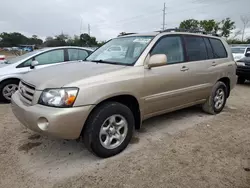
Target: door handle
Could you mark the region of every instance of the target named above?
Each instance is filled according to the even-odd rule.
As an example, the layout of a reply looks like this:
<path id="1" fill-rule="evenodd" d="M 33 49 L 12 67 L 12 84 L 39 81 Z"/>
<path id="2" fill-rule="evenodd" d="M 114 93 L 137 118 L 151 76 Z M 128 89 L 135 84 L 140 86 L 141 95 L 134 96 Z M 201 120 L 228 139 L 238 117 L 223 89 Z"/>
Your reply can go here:
<path id="1" fill-rule="evenodd" d="M 217 66 L 217 63 L 216 62 L 212 62 L 212 66 Z"/>
<path id="2" fill-rule="evenodd" d="M 180 70 L 184 72 L 185 71 L 189 70 L 189 68 L 185 66 L 183 66 Z"/>

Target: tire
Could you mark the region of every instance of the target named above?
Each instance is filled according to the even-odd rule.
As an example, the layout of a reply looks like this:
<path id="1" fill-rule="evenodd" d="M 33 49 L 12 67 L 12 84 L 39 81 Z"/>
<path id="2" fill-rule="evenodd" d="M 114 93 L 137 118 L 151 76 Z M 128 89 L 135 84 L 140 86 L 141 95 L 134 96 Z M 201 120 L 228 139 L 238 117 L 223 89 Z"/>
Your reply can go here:
<path id="1" fill-rule="evenodd" d="M 220 113 L 223 109 L 226 103 L 227 98 L 228 94 L 228 89 L 226 85 L 222 82 L 221 83 L 220 81 L 215 84 L 209 97 L 205 103 L 202 106 L 203 111 L 209 114 L 215 115 L 216 114 Z M 218 99 L 217 93 L 220 92 L 224 93 L 224 95 L 223 99 L 219 98 L 219 99 L 221 102 L 222 103 L 217 103 L 214 101 Z M 214 98 L 217 97 L 216 99 Z M 221 105 L 218 105 L 219 104 Z"/>
<path id="2" fill-rule="evenodd" d="M 19 82 L 19 80 L 5 80 L 7 81 L 3 81 L 0 85 L 0 101 L 6 103 L 10 103 L 11 99 L 11 95 L 17 90 Z M 4 96 L 4 92 L 6 91 L 5 88 L 8 87 L 9 85 L 11 89 L 12 86 L 14 88 L 10 91 L 10 95 L 6 96 Z"/>
<path id="3" fill-rule="evenodd" d="M 246 79 L 243 77 L 238 77 L 237 83 L 240 84 L 244 84 Z"/>
<path id="4" fill-rule="evenodd" d="M 114 102 L 106 102 L 95 109 L 90 115 L 85 125 L 83 136 L 84 143 L 88 150 L 92 152 L 99 157 L 104 158 L 110 157 L 115 155 L 121 152 L 126 148 L 130 141 L 132 137 L 135 125 L 134 117 L 132 111 L 126 106 L 120 103 Z M 120 134 L 124 136 L 118 136 L 122 142 L 118 142 L 119 139 L 112 139 L 112 142 L 110 142 L 110 146 L 105 145 L 106 141 L 113 136 L 117 136 L 119 134 L 114 132 L 118 131 L 119 127 L 118 123 L 128 128 L 120 129 Z M 113 141 L 118 145 L 112 145 Z M 114 130 L 110 128 L 115 127 Z M 121 134 L 122 130 L 124 132 Z M 107 135 L 112 135 L 110 137 Z M 120 122 L 125 122 L 123 123 Z"/>

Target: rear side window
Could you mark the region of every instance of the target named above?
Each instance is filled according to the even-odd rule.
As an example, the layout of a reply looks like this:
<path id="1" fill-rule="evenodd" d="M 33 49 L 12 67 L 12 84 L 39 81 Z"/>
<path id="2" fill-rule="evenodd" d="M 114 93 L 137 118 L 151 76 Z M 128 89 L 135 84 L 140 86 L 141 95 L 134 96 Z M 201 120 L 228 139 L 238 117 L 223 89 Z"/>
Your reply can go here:
<path id="1" fill-rule="evenodd" d="M 215 58 L 214 57 L 212 47 L 210 43 L 208 38 L 204 38 L 204 41 L 206 45 L 208 58 L 211 59 Z"/>
<path id="2" fill-rule="evenodd" d="M 209 39 L 212 46 L 215 57 L 216 58 L 227 58 L 227 53 L 223 44 L 221 41 L 221 40 L 213 38 L 211 38 Z"/>
<path id="3" fill-rule="evenodd" d="M 168 36 L 163 38 L 162 38 L 158 41 L 156 45 L 153 49 L 151 53 L 151 55 L 160 54 L 165 54 L 167 57 L 167 63 L 170 64 L 175 63 L 179 63 L 184 61 L 184 55 L 183 51 L 182 42 L 180 36 Z"/>
<path id="4" fill-rule="evenodd" d="M 85 58 L 89 56 L 88 55 L 87 51 L 83 50 L 75 49 L 68 49 L 69 61 L 83 60 L 87 59 Z"/>
<path id="5" fill-rule="evenodd" d="M 204 60 L 208 59 L 207 51 L 205 43 L 202 37 L 192 36 L 184 36 L 186 46 L 186 50 L 188 59 L 188 61 L 197 61 Z"/>

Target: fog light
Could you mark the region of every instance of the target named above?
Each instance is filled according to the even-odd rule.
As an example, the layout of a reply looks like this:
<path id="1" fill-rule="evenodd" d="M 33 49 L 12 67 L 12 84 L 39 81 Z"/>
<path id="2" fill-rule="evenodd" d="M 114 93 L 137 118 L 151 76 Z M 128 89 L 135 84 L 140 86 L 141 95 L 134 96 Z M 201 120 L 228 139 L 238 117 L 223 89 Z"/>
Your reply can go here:
<path id="1" fill-rule="evenodd" d="M 49 123 L 47 119 L 43 117 L 42 117 L 38 119 L 37 124 L 39 128 L 43 131 L 47 131 L 49 127 Z"/>

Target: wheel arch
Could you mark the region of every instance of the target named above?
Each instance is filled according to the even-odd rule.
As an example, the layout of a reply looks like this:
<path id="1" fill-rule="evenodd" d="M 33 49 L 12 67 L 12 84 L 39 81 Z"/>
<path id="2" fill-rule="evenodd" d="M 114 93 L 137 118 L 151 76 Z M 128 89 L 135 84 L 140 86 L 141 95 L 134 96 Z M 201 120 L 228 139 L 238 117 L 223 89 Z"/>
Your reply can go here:
<path id="1" fill-rule="evenodd" d="M 87 120 L 84 122 L 87 122 L 90 115 L 96 109 L 104 103 L 112 101 L 114 102 L 118 102 L 128 107 L 132 112 L 134 116 L 135 120 L 135 129 L 140 129 L 141 125 L 141 121 L 142 119 L 141 117 L 140 106 L 139 102 L 136 97 L 130 94 L 119 94 L 121 95 L 111 96 L 106 98 L 98 102 L 96 106 L 92 109 L 88 116 Z M 82 132 L 83 135 L 84 128 L 87 126 L 84 126 Z"/>
<path id="2" fill-rule="evenodd" d="M 219 81 L 220 81 L 224 83 L 227 87 L 227 99 L 230 95 L 230 91 L 231 91 L 230 85 L 231 83 L 230 82 L 230 78 L 227 77 L 223 77 L 218 80 Z"/>
<path id="3" fill-rule="evenodd" d="M 5 78 L 0 81 L 0 85 L 1 84 L 4 82 L 9 81 L 9 80 L 20 81 L 20 78 L 14 77 L 8 77 L 10 78 Z"/>

